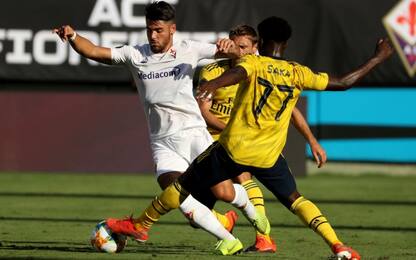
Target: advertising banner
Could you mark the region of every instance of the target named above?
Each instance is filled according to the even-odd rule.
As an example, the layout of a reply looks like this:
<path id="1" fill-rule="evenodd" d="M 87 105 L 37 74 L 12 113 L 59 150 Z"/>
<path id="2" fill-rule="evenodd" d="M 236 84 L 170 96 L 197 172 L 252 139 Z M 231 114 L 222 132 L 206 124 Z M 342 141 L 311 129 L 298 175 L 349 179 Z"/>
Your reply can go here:
<path id="1" fill-rule="evenodd" d="M 414 67 L 416 59 L 415 32 L 416 18 L 416 2 L 412 0 L 384 0 L 380 1 L 308 0 L 289 1 L 249 0 L 169 0 L 176 9 L 178 31 L 176 38 L 185 38 L 213 42 L 220 37 L 226 36 L 229 29 L 237 24 L 246 23 L 254 26 L 265 17 L 273 15 L 280 16 L 288 20 L 293 28 L 293 36 L 289 43 L 286 57 L 309 66 L 318 71 L 323 71 L 339 75 L 358 66 L 372 54 L 378 38 L 390 36 L 397 50 L 393 57 L 364 80 L 365 85 L 376 86 L 392 84 L 406 86 L 415 84 Z M 144 7 L 150 0 L 74 0 L 70 1 L 38 0 L 3 1 L 0 10 L 0 81 L 79 82 L 110 82 L 123 83 L 131 80 L 127 70 L 102 65 L 83 59 L 66 44 L 61 42 L 52 32 L 52 28 L 65 24 L 71 25 L 82 35 L 99 45 L 109 47 L 127 44 L 133 45 L 146 43 Z"/>

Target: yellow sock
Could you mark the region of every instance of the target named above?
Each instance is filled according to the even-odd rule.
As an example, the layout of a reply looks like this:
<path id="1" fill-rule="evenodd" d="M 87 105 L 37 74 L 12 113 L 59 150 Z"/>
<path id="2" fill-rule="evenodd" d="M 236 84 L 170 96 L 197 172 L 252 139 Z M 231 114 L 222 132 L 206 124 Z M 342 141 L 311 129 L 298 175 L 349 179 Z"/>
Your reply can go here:
<path id="1" fill-rule="evenodd" d="M 134 220 L 136 228 L 145 227 L 143 228 L 149 229 L 155 222 L 159 220 L 159 218 L 170 211 L 170 210 L 178 208 L 182 201 L 187 197 L 189 193 L 183 189 L 179 183 L 175 181 L 174 183 L 170 185 L 163 191 L 159 197 L 156 197 L 141 215 L 140 217 Z"/>
<path id="2" fill-rule="evenodd" d="M 261 190 L 257 184 L 253 180 L 249 180 L 244 182 L 241 184 L 243 186 L 247 193 L 248 197 L 250 201 L 255 207 L 256 209 L 265 214 L 265 210 L 264 203 L 263 194 Z"/>
<path id="3" fill-rule="evenodd" d="M 227 217 L 224 215 L 215 211 L 213 208 L 212 211 L 215 216 L 222 225 L 223 226 L 225 227 L 223 228 L 229 229 L 231 224 Z"/>
<path id="4" fill-rule="evenodd" d="M 291 206 L 291 211 L 297 215 L 301 220 L 324 239 L 330 247 L 336 243 L 341 243 L 337 236 L 335 232 L 327 220 L 322 214 L 315 204 L 308 200 L 303 197 L 299 197 Z"/>
<path id="5" fill-rule="evenodd" d="M 257 184 L 257 183 L 252 180 L 249 180 L 242 183 L 241 184 L 247 192 L 250 202 L 254 205 L 256 209 L 264 214 L 265 214 L 266 210 L 265 210 L 263 194 L 260 188 Z M 264 235 L 258 232 L 256 232 L 256 236 L 262 236 L 271 242 L 271 239 L 269 235 Z"/>

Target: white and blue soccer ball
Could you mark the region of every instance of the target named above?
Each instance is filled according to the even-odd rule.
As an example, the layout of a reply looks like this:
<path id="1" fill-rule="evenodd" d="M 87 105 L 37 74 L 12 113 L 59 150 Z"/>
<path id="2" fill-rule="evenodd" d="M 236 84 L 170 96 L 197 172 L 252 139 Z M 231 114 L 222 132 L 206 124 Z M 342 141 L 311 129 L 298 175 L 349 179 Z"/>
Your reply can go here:
<path id="1" fill-rule="evenodd" d="M 100 221 L 94 228 L 92 232 L 90 240 L 93 247 L 97 250 L 102 252 L 111 253 L 117 253 L 123 250 L 127 243 L 127 237 L 123 235 L 112 232 L 108 227 L 106 221 Z"/>

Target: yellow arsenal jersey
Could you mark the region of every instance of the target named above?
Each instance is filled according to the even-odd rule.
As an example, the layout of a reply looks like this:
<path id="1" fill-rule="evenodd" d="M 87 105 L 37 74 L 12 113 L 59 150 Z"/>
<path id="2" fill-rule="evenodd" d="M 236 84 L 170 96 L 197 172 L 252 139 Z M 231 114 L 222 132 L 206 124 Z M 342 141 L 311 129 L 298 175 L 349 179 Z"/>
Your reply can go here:
<path id="1" fill-rule="evenodd" d="M 230 156 L 236 163 L 263 168 L 268 168 L 274 165 L 286 144 L 287 133 L 292 111 L 303 89 L 324 90 L 328 83 L 328 75 L 324 73 L 315 73 L 305 66 L 284 60 L 254 55 L 247 55 L 240 59 L 237 65 L 245 69 L 248 75 L 246 84 L 242 84 L 238 90 L 234 101 L 234 105 L 229 122 L 219 138 L 219 142 L 224 146 Z"/>
<path id="2" fill-rule="evenodd" d="M 231 112 L 233 105 L 233 101 L 235 97 L 239 84 L 229 86 L 217 89 L 212 99 L 212 104 L 210 110 L 211 113 L 215 115 L 218 119 L 226 124 L 228 123 Z M 230 68 L 231 64 L 231 60 L 223 60 L 206 65 L 203 67 L 200 73 L 200 82 L 204 81 L 208 81 L 214 79 L 218 77 L 224 72 Z M 212 136 L 214 140 L 218 140 L 219 136 L 221 132 L 208 126 L 208 130 Z"/>

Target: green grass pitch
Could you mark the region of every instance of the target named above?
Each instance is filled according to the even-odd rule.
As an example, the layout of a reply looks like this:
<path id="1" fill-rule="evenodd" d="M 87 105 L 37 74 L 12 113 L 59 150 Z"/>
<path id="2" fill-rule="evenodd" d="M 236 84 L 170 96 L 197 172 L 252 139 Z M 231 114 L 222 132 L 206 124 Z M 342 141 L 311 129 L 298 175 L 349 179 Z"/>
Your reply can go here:
<path id="1" fill-rule="evenodd" d="M 175 210 L 160 220 L 151 231 L 149 243 L 138 244 L 130 240 L 124 251 L 118 254 L 108 254 L 95 252 L 89 244 L 89 237 L 94 225 L 106 217 L 122 217 L 132 213 L 139 214 L 155 195 L 160 192 L 153 175 L 48 174 L 44 173 L 25 174 L 21 173 L 1 173 L 0 178 L 0 259 L 195 259 L 201 260 L 223 258 L 213 254 L 214 238 L 205 232 L 191 228 L 179 212 Z M 370 175 L 352 176 L 323 174 L 298 179 L 298 188 L 303 195 L 316 203 L 329 220 L 342 240 L 359 251 L 364 259 L 416 259 L 416 176 L 398 176 Z M 276 201 L 271 194 L 265 191 L 267 211 L 272 224 L 272 235 L 278 244 L 278 254 L 243 254 L 226 258 L 230 259 L 327 259 L 331 252 L 322 239 L 301 224 L 300 220 Z M 254 232 L 241 213 L 234 234 L 248 247 L 254 240 Z M 231 206 L 219 202 L 216 208 L 220 211 L 227 210 Z"/>

